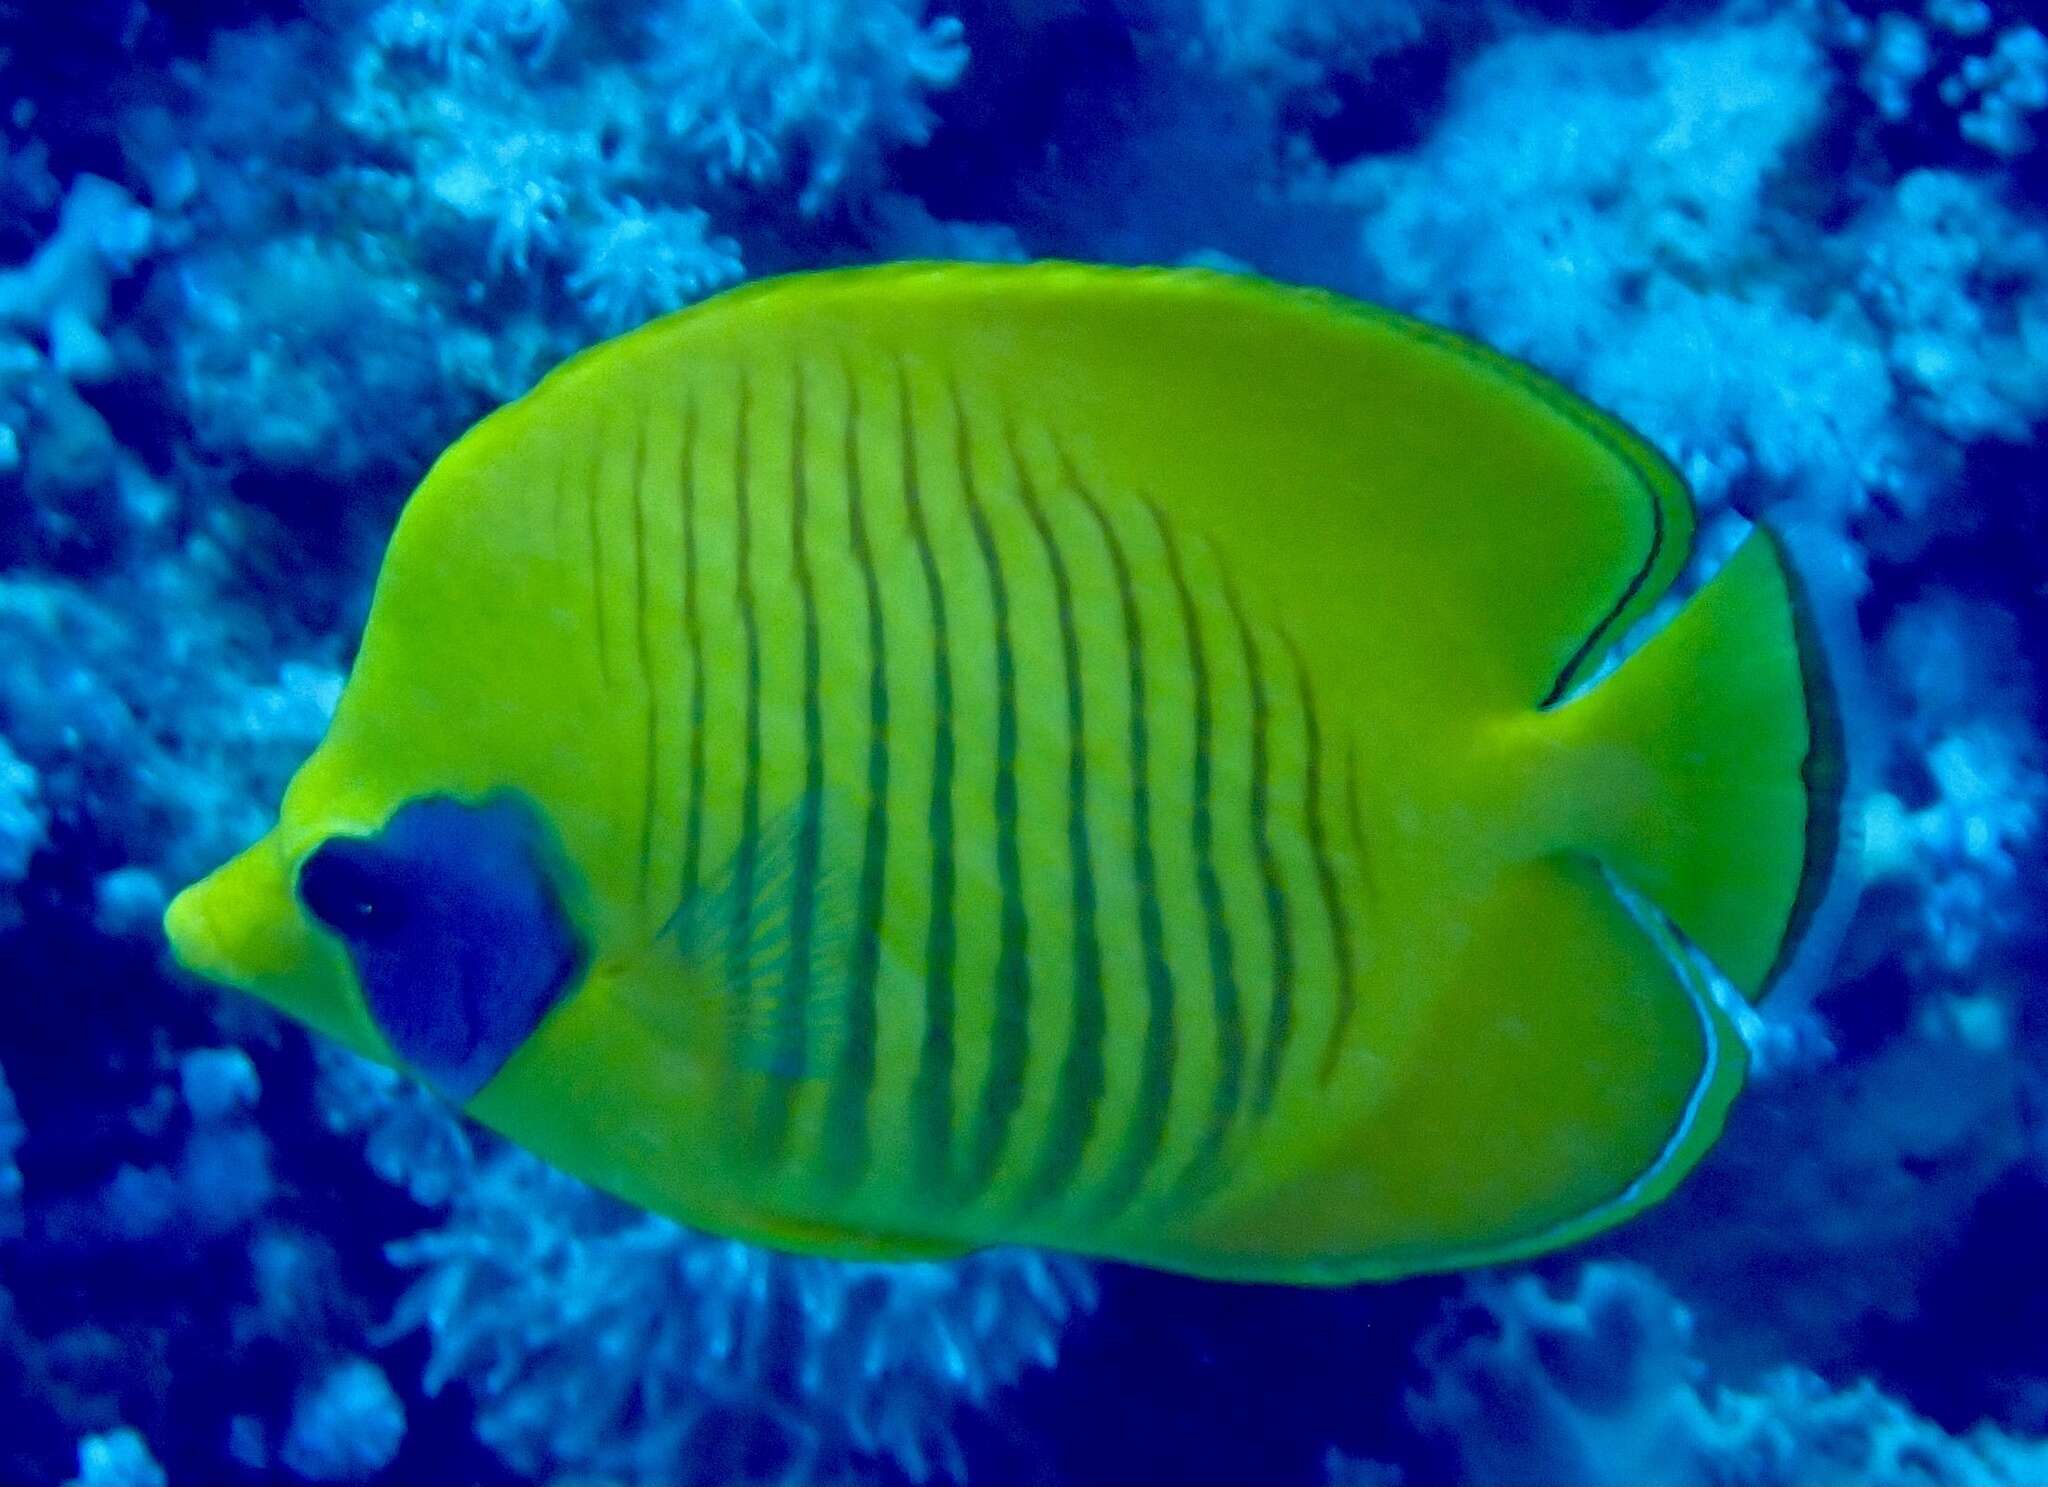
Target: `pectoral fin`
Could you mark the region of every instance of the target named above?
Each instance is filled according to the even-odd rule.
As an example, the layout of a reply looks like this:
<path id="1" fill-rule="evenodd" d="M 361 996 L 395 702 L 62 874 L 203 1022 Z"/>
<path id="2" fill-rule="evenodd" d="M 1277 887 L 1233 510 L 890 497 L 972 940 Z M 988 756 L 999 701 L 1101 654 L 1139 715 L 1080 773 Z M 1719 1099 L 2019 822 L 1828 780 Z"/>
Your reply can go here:
<path id="1" fill-rule="evenodd" d="M 677 1041 L 701 1044 L 706 1027 L 722 1028 L 735 1067 L 789 1081 L 818 1077 L 834 1068 L 846 1035 L 846 994 L 855 919 L 853 894 L 827 847 L 830 811 L 824 795 L 807 796 L 769 820 L 752 840 L 741 844 L 706 885 L 683 900 L 623 981 L 627 998 L 652 1031 Z"/>

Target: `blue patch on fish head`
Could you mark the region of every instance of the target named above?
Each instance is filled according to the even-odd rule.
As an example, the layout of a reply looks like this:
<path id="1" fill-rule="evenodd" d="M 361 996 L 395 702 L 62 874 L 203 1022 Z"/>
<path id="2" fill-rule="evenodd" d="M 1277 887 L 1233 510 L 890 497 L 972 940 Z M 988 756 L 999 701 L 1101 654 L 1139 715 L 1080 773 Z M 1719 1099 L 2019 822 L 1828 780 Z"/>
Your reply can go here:
<path id="1" fill-rule="evenodd" d="M 310 913 L 345 944 L 372 1018 L 399 1059 L 441 1094 L 461 1105 L 480 1091 L 578 981 L 587 956 L 546 869 L 539 821 L 529 804 L 509 794 L 474 805 L 442 795 L 408 802 L 372 837 L 331 836 L 306 858 L 297 877 L 297 895 Z"/>

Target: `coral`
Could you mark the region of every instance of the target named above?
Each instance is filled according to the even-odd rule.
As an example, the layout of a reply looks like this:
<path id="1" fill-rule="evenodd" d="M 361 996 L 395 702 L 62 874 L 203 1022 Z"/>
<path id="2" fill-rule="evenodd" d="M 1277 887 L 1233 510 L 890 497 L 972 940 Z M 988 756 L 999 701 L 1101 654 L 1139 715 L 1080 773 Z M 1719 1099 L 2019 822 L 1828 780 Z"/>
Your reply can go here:
<path id="1" fill-rule="evenodd" d="M 1952 106 L 1974 105 L 1961 115 L 1959 127 L 1964 138 L 1996 155 L 2012 157 L 2031 149 L 2036 141 L 2029 118 L 2048 108 L 2048 36 L 2031 26 L 2016 26 L 2000 34 L 1989 53 L 1970 57 L 1941 86 L 1941 97 Z"/>
<path id="2" fill-rule="evenodd" d="M 648 74 L 656 92 L 668 98 L 663 124 L 713 184 L 742 180 L 757 186 L 793 178 L 800 211 L 819 212 L 871 169 L 890 146 L 923 141 L 933 124 L 923 95 L 952 86 L 967 63 L 958 20 L 920 21 L 915 0 L 889 0 L 865 5 L 849 0 L 757 0 L 740 6 L 723 0 L 673 0 L 650 11 L 649 32 L 656 49 Z"/>
<path id="3" fill-rule="evenodd" d="M 731 240 L 708 237 L 708 217 L 701 210 L 647 209 L 630 197 L 621 204 L 604 208 L 601 224 L 594 229 L 582 262 L 568 280 L 569 288 L 585 305 L 595 325 L 607 332 L 621 331 L 686 304 L 738 279 L 744 271 Z"/>
<path id="4" fill-rule="evenodd" d="M 1900 883 L 1912 891 L 1919 939 L 1933 967 L 1950 977 L 1976 969 L 1988 943 L 2014 937 L 2028 920 L 2022 870 L 2048 804 L 2048 755 L 2028 719 L 2036 700 L 2013 625 L 2005 615 L 1947 594 L 1935 594 L 1901 611 L 1882 639 L 1886 681 L 1898 718 L 1896 755 L 1883 783 L 1865 805 L 1861 834 L 1865 875 L 1872 884 Z"/>
<path id="5" fill-rule="evenodd" d="M 1992 438 L 2021 443 L 2048 409 L 2048 236 L 2035 221 L 2017 215 L 1989 181 L 1950 172 L 1919 171 L 1902 178 L 1888 201 L 1859 224 L 1865 244 L 1858 295 L 1884 333 L 1895 385 L 1914 414 L 1942 433 L 1963 442 Z"/>
<path id="6" fill-rule="evenodd" d="M 175 279 L 176 385 L 198 449 L 227 463 L 317 473 L 322 480 L 347 481 L 425 460 L 457 419 L 491 390 L 510 394 L 531 377 L 531 364 L 515 363 L 500 374 L 485 370 L 491 354 L 475 332 L 460 324 L 433 293 L 422 293 L 414 269 L 381 238 L 334 239 L 304 232 L 274 236 L 251 246 L 195 252 Z"/>
<path id="7" fill-rule="evenodd" d="M 180 1082 L 188 1130 L 175 1164 L 121 1165 L 93 1203 L 53 1214 L 54 1233 L 72 1243 L 136 1243 L 179 1233 L 202 1238 L 220 1237 L 245 1225 L 269 1203 L 274 1192 L 270 1142 L 248 1117 L 258 1092 L 255 1072 L 246 1055 L 237 1049 L 193 1050 L 180 1061 Z"/>
<path id="8" fill-rule="evenodd" d="M 391 1247 L 393 1261 L 422 1273 L 400 1303 L 391 1331 L 426 1330 L 433 1346 L 425 1384 L 430 1395 L 460 1377 L 478 1397 L 478 1434 L 518 1472 L 648 1482 L 774 1478 L 795 1481 L 843 1477 L 877 1456 L 914 1481 L 967 1472 L 954 1432 L 960 1411 L 987 1405 L 1026 1368 L 1050 1366 L 1065 1322 L 1094 1303 L 1094 1284 L 1080 1262 L 1023 1251 L 991 1251 L 946 1264 L 864 1265 L 776 1255 L 634 1212 L 513 1150 L 484 1162 L 457 1193 L 446 1225 Z"/>
<path id="9" fill-rule="evenodd" d="M 146 1440 L 136 1431 L 126 1426 L 83 1438 L 78 1445 L 78 1475 L 71 1487 L 166 1487 L 167 1476 L 152 1454 Z"/>
<path id="10" fill-rule="evenodd" d="M 733 242 L 709 232 L 695 197 L 736 186 L 758 191 L 795 181 L 799 210 L 816 214 L 842 198 L 892 146 L 922 141 L 932 124 L 922 98 L 955 82 L 967 60 L 957 21 L 923 22 L 907 4 L 857 5 L 841 0 L 674 0 L 608 32 L 561 22 L 477 25 L 397 1 L 374 15 L 351 75 L 345 118 L 361 138 L 406 161 L 433 207 L 473 227 L 486 273 L 524 273 L 542 262 L 563 261 L 596 280 L 611 279 L 646 255 L 634 247 L 621 259 L 619 237 L 653 234 L 668 244 L 664 258 L 643 262 L 654 279 L 633 294 L 671 304 L 678 284 L 700 294 L 737 274 Z M 535 34 L 545 35 L 556 65 L 543 68 Z M 469 7 L 498 17 L 538 7 Z M 507 48 L 522 55 L 520 66 L 497 62 Z"/>
<path id="11" fill-rule="evenodd" d="M 47 838 L 47 824 L 39 807 L 39 777 L 37 771 L 14 753 L 4 738 L 0 738 L 0 887 L 12 886 L 26 876 L 32 856 Z"/>
<path id="12" fill-rule="evenodd" d="M 1894 127 L 1944 112 L 1956 139 L 1991 159 L 2011 160 L 2029 153 L 2037 145 L 2033 118 L 2048 108 L 2048 37 L 2027 20 L 2038 18 L 2014 0 L 1994 6 L 1985 0 L 1930 0 L 1917 15 L 1907 10 L 1885 10 L 1873 15 L 1837 0 L 1831 27 L 1836 43 L 1860 60 L 1856 79 L 1883 119 Z"/>
<path id="13" fill-rule="evenodd" d="M 2040 346 L 2048 302 L 2048 254 L 2037 229 L 2018 223 L 1990 183 L 1946 173 L 1918 173 L 1835 233 L 1777 203 L 1824 117 L 1830 79 L 1814 28 L 1794 9 L 1769 19 L 1598 38 L 1540 35 L 1504 39 L 1459 75 L 1445 122 L 1414 156 L 1362 162 L 1339 181 L 1339 198 L 1359 208 L 1367 266 L 1382 293 L 1406 307 L 1465 326 L 1548 367 L 1638 424 L 1676 459 L 1708 502 L 1743 484 L 1805 501 L 1837 523 L 1854 518 L 1874 493 L 1916 510 L 1954 476 L 1960 443 L 1990 436 L 2019 440 L 2048 409 Z"/>
<path id="14" fill-rule="evenodd" d="M 1947 995 L 1925 986 L 1905 1025 L 1879 1040 L 1855 1027 L 1859 1040 L 1877 1042 L 1755 1082 L 1738 1103 L 1720 1145 L 1663 1207 L 1614 1236 L 1605 1248 L 1651 1267 L 1692 1301 L 1703 1348 L 1718 1362 L 1749 1370 L 1792 1357 L 1824 1370 L 1846 1368 L 1872 1333 L 1943 1325 L 1930 1288 L 1969 1234 L 1990 1196 L 2025 1168 L 2033 1121 L 2020 1053 L 2009 1034 L 2018 1016 L 1994 984 L 1965 982 L 1971 993 Z M 1832 997 L 1820 1010 L 1841 1016 Z"/>
<path id="15" fill-rule="evenodd" d="M 320 735 L 339 690 L 332 668 L 268 658 L 268 643 L 249 617 L 215 603 L 201 544 L 178 563 L 153 563 L 128 574 L 124 589 L 102 593 L 59 578 L 0 576 L 0 730 L 38 777 L 41 807 L 53 828 L 89 836 L 104 871 L 142 869 L 153 875 L 158 903 L 167 885 L 185 882 L 259 834 L 286 773 Z M 149 890 L 131 871 L 117 892 L 129 898 Z"/>
<path id="16" fill-rule="evenodd" d="M 404 1407 L 381 1369 L 367 1358 L 355 1357 L 338 1363 L 297 1399 L 281 1454 L 282 1462 L 300 1477 L 319 1482 L 368 1481 L 388 1467 L 398 1452 L 406 1427 Z"/>
<path id="17" fill-rule="evenodd" d="M 89 382 L 102 379 L 114 371 L 115 356 L 102 331 L 112 280 L 129 273 L 151 245 L 152 219 L 118 184 L 90 174 L 77 177 L 68 193 L 57 233 L 27 265 L 0 273 L 0 326 L 31 334 L 55 371 L 67 379 Z"/>
<path id="18" fill-rule="evenodd" d="M 1064 1322 L 1093 1305 L 1095 1289 L 1085 1265 L 1020 1251 L 992 1251 L 953 1264 L 851 1265 L 777 1255 L 637 1213 L 516 1151 L 479 1147 L 446 1107 L 414 1082 L 338 1049 L 321 1049 L 320 1103 L 330 1128 L 361 1140 L 371 1167 L 420 1203 L 449 1206 L 441 1226 L 390 1246 L 393 1262 L 418 1272 L 385 1333 L 427 1332 L 433 1350 L 424 1385 L 431 1395 L 458 1378 L 478 1397 L 478 1435 L 518 1472 L 666 1482 L 771 1475 L 797 1480 L 845 1473 L 853 1462 L 881 1456 L 914 1479 L 964 1475 L 956 1417 L 993 1404 L 1000 1389 L 1031 1367 L 1051 1366 Z"/>
<path id="19" fill-rule="evenodd" d="M 1798 284 L 1758 272 L 1771 223 L 1762 196 L 1821 117 L 1828 83 L 1821 50 L 1795 15 L 1767 21 L 1589 39 L 1568 34 L 1508 38 L 1480 56 L 1456 80 L 1445 121 L 1414 156 L 1361 162 L 1340 181 L 1341 198 L 1358 209 L 1367 266 L 1386 298 L 1420 313 L 1465 326 L 1556 371 L 1635 421 L 1673 455 L 1710 499 L 1758 465 L 1778 478 L 1879 482 L 1889 453 L 1892 394 L 1877 345 L 1842 311 L 1799 303 Z"/>
<path id="20" fill-rule="evenodd" d="M 116 444 L 102 416 L 82 394 L 82 388 L 111 378 L 122 360 L 104 327 L 112 284 L 132 271 L 152 246 L 153 220 L 120 185 L 96 176 L 81 175 L 70 185 L 57 230 L 24 266 L 0 271 L 0 474 L 20 469 L 27 492 L 39 502 L 36 517 L 53 535 L 68 536 L 85 502 L 114 507 L 132 524 L 147 525 L 161 514 L 162 496 L 140 465 Z"/>
<path id="21" fill-rule="evenodd" d="M 1368 73 L 1373 60 L 1425 36 L 1425 5 L 1413 0 L 1205 0 L 1198 8 L 1201 32 L 1224 74 L 1240 73 L 1263 79 L 1271 86 L 1301 86 L 1323 79 L 1333 72 Z"/>
<path id="22" fill-rule="evenodd" d="M 450 1116 L 445 1105 L 419 1083 L 332 1044 L 323 1043 L 315 1050 L 319 1064 L 318 1101 L 324 1121 L 332 1131 L 353 1136 L 362 1143 L 365 1161 L 384 1181 L 403 1188 L 416 1203 L 432 1206 L 444 1205 L 474 1170 L 474 1150 L 464 1125 Z"/>
<path id="23" fill-rule="evenodd" d="M 1868 1482 L 1904 1487 L 2038 1480 L 2048 1468 L 2048 1442 L 2018 1441 L 1987 1425 L 1953 1437 L 1862 1380 L 1840 1389 L 1802 1368 L 1777 1369 L 1744 1391 L 1716 1382 L 1692 1350 L 1690 1314 L 1647 1271 L 1621 1264 L 1583 1266 L 1567 1293 L 1555 1296 L 1536 1276 L 1479 1281 L 1464 1306 L 1422 1343 L 1427 1382 L 1409 1401 L 1419 1423 L 1448 1442 L 1465 1476 L 1495 1482 L 1570 1480 L 1590 1484 Z"/>

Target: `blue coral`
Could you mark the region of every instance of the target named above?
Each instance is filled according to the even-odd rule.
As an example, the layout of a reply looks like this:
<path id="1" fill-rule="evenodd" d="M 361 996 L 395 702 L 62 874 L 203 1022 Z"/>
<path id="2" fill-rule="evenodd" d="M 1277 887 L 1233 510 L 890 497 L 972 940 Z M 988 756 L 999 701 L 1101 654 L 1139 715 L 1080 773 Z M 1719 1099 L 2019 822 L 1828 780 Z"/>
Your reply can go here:
<path id="1" fill-rule="evenodd" d="M 1023 1251 L 992 1251 L 947 1264 L 865 1265 L 774 1255 L 630 1210 L 518 1152 L 503 1152 L 469 1174 L 444 1225 L 390 1247 L 392 1261 L 421 1275 L 400 1301 L 391 1331 L 426 1330 L 432 1344 L 424 1385 L 430 1395 L 463 1378 L 478 1399 L 478 1436 L 520 1473 L 650 1483 L 763 1476 L 802 1483 L 868 1473 L 877 1458 L 913 1481 L 967 1476 L 958 1416 L 986 1404 L 1025 1370 L 1053 1363 L 1066 1322 L 1092 1307 L 1096 1287 L 1081 1261 Z M 613 1362 L 594 1374 L 592 1356 Z"/>

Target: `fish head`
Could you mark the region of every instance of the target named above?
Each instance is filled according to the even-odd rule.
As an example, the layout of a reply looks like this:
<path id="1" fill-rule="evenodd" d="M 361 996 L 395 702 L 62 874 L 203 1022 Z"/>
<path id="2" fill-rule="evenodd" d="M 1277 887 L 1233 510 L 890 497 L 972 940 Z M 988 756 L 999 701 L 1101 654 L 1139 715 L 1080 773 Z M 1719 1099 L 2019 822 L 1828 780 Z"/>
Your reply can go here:
<path id="1" fill-rule="evenodd" d="M 362 1054 L 414 1072 L 457 1103 L 466 1105 L 549 1013 L 582 985 L 599 953 L 644 941 L 670 907 L 653 905 L 631 846 L 644 805 L 641 760 L 646 726 L 607 664 L 589 579 L 546 503 L 536 518 L 529 469 L 552 458 L 515 437 L 500 458 L 482 461 L 458 448 L 434 468 L 406 508 L 386 554 L 357 657 L 326 736 L 293 778 L 271 831 L 171 903 L 165 925 L 176 960 L 195 975 L 253 994 Z"/>
<path id="2" fill-rule="evenodd" d="M 288 812 L 277 828 L 216 872 L 179 895 L 167 912 L 167 929 L 178 961 L 195 974 L 250 992 L 359 1052 L 409 1070 L 455 1104 L 466 1105 L 527 1041 L 551 1011 L 580 986 L 589 961 L 583 933 L 565 905 L 560 852 L 539 812 L 517 791 L 499 790 L 478 801 L 438 793 L 408 800 L 380 823 L 303 823 Z"/>

